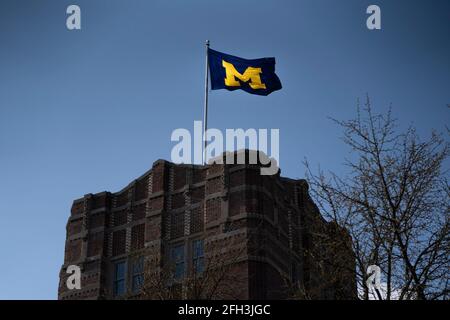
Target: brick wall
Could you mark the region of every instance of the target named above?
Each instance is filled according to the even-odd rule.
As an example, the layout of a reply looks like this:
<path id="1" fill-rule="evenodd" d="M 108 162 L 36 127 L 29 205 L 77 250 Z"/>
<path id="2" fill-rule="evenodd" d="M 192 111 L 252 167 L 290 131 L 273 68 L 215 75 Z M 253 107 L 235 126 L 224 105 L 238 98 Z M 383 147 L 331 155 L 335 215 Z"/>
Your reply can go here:
<path id="1" fill-rule="evenodd" d="M 112 287 L 114 264 L 121 261 L 131 263 L 137 255 L 144 255 L 155 268 L 170 257 L 170 249 L 175 245 L 185 245 L 186 268 L 190 268 L 192 239 L 202 239 L 206 242 L 211 243 L 208 239 L 219 239 L 214 242 L 223 247 L 225 252 L 236 250 L 230 243 L 234 237 L 239 237 L 239 244 L 246 247 L 243 257 L 233 268 L 233 272 L 246 280 L 227 298 L 283 298 L 283 278 L 292 277 L 292 270 L 296 270 L 296 277 L 310 286 L 317 275 L 315 269 L 319 261 L 313 261 L 304 255 L 304 248 L 312 245 L 313 224 L 325 224 L 314 217 L 321 216 L 308 196 L 306 181 L 273 176 L 260 176 L 258 165 L 222 165 L 216 164 L 204 166 L 177 165 L 158 159 L 149 171 L 117 193 L 103 192 L 95 195 L 89 194 L 73 202 L 68 223 L 64 263 L 60 272 L 59 299 L 89 299 L 112 298 Z M 69 292 L 64 285 L 66 267 L 71 264 L 79 264 L 83 270 L 83 289 Z M 313 244 L 320 249 L 320 243 Z"/>

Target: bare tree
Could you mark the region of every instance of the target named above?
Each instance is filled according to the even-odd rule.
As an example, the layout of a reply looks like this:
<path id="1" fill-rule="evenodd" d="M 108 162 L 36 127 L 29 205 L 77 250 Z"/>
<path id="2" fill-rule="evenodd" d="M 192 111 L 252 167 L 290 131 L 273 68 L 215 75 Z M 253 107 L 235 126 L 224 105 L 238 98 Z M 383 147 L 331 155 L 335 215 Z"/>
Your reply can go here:
<path id="1" fill-rule="evenodd" d="M 448 169 L 444 169 L 449 153 L 449 143 L 434 131 L 426 141 L 421 140 L 413 127 L 409 127 L 405 132 L 399 134 L 396 120 L 392 118 L 391 110 L 384 115 L 373 114 L 369 97 L 361 111 L 358 103 L 356 119 L 345 121 L 333 120 L 344 130 L 343 141 L 351 150 L 350 158 L 344 161 L 349 173 L 345 176 L 340 176 L 331 172 L 326 174 L 319 168 L 318 173 L 313 173 L 307 161 L 305 163 L 312 196 L 325 218 L 348 230 L 356 264 L 356 275 L 362 298 L 368 299 L 370 295 L 366 282 L 367 278 L 366 271 L 368 266 L 374 264 L 379 266 L 382 271 L 383 291 L 375 293 L 377 299 L 449 299 L 449 236 L 450 190 L 448 180 Z"/>
<path id="2" fill-rule="evenodd" d="M 324 299 L 342 300 L 355 299 L 356 288 L 354 255 L 352 249 L 352 240 L 347 230 L 344 229 L 333 221 L 325 223 L 317 207 L 308 209 L 317 211 L 317 215 L 311 215 L 310 218 L 321 221 L 308 222 L 307 230 L 303 230 L 310 238 L 307 245 L 304 244 L 302 252 L 304 264 L 308 266 L 308 271 L 304 270 L 305 273 L 312 273 L 315 279 L 310 279 L 303 277 L 303 281 L 297 282 L 293 282 L 292 278 L 288 276 L 283 277 L 285 290 L 289 299 L 309 300 Z"/>
<path id="3" fill-rule="evenodd" d="M 240 297 L 247 281 L 247 274 L 240 271 L 239 265 L 246 258 L 249 238 L 246 234 L 237 230 L 232 230 L 227 232 L 212 235 L 205 237 L 204 251 L 205 251 L 204 261 L 198 266 L 192 265 L 188 265 L 182 277 L 178 278 L 175 274 L 175 267 L 174 262 L 168 255 L 162 260 L 152 260 L 152 255 L 147 256 L 147 263 L 145 264 L 144 281 L 139 296 L 143 299 L 158 299 L 162 300 L 171 299 L 235 299 Z"/>

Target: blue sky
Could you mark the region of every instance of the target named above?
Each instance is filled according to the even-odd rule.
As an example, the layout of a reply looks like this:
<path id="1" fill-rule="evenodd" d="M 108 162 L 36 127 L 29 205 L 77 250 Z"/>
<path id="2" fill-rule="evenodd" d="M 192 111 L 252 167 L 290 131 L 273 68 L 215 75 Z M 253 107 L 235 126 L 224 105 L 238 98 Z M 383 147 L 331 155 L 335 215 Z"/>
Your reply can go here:
<path id="1" fill-rule="evenodd" d="M 424 137 L 434 128 L 442 132 L 449 125 L 450 81 L 450 2 L 445 0 L 421 1 L 308 0 L 276 1 L 188 1 L 100 0 L 46 1 L 2 0 L 0 4 L 0 171 L 0 299 L 56 299 L 59 268 L 63 262 L 65 227 L 72 201 L 90 192 L 117 191 L 150 168 L 158 158 L 169 159 L 174 143 L 169 140 L 175 128 L 193 129 L 193 120 L 202 120 L 204 75 L 204 41 L 209 38 L 213 49 L 249 59 L 274 56 L 283 88 L 267 97 L 250 95 L 242 91 L 214 91 L 210 93 L 209 126 L 216 128 L 280 128 L 280 162 L 283 175 L 295 178 L 304 178 L 303 158 L 307 157 L 314 166 L 320 164 L 323 169 L 343 172 L 343 159 L 349 152 L 339 139 L 340 131 L 327 117 L 346 119 L 353 116 L 357 99 L 370 95 L 376 111 L 383 112 L 391 105 L 402 127 L 413 123 Z M 80 5 L 82 13 L 82 31 L 67 31 L 65 24 L 68 4 Z M 380 5 L 382 15 L 382 30 L 370 31 L 366 28 L 366 7 L 371 4 Z"/>

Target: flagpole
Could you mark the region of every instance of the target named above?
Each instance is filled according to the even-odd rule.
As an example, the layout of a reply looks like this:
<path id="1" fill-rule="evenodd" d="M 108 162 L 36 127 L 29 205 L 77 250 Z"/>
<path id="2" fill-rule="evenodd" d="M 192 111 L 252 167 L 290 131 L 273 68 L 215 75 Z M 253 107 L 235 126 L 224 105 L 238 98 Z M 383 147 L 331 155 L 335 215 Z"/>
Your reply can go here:
<path id="1" fill-rule="evenodd" d="M 208 78 L 209 80 L 208 73 L 209 65 L 208 58 L 209 40 L 206 40 L 205 46 L 206 48 L 206 52 L 205 73 L 205 88 L 204 109 L 203 130 L 203 138 L 204 142 L 203 147 L 203 162 L 205 165 L 207 161 L 206 156 L 206 147 L 207 143 L 206 134 L 207 130 L 208 108 Z"/>

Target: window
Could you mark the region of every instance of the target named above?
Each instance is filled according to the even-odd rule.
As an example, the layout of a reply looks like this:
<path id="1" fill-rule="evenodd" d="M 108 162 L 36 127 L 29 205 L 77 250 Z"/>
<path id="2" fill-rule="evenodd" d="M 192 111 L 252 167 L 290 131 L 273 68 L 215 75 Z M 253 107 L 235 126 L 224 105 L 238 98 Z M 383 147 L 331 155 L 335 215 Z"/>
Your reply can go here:
<path id="1" fill-rule="evenodd" d="M 204 270 L 204 241 L 202 240 L 194 240 L 193 243 L 193 253 L 192 257 L 194 273 L 197 274 L 201 274 Z"/>
<path id="2" fill-rule="evenodd" d="M 132 270 L 132 292 L 136 294 L 137 292 L 138 294 L 143 285 L 144 277 L 144 257 L 140 257 L 134 262 Z"/>
<path id="3" fill-rule="evenodd" d="M 113 286 L 114 296 L 119 296 L 123 295 L 126 291 L 126 263 L 124 262 L 119 262 L 115 264 L 114 273 L 114 281 Z"/>
<path id="4" fill-rule="evenodd" d="M 171 257 L 174 264 L 174 279 L 177 280 L 181 279 L 184 275 L 184 248 L 183 244 L 172 248 Z"/>

